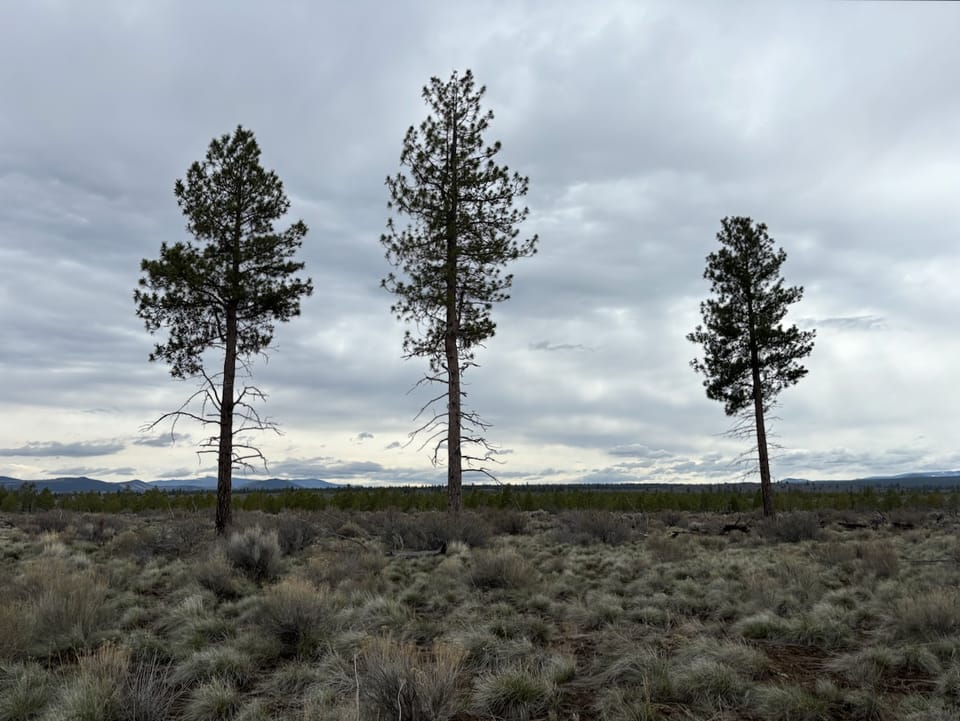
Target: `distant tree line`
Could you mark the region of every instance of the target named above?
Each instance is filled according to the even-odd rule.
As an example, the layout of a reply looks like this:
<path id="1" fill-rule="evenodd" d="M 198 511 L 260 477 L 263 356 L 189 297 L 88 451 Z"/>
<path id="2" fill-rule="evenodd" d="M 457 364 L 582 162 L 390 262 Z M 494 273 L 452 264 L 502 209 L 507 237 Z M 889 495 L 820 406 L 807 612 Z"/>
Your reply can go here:
<path id="1" fill-rule="evenodd" d="M 524 511 L 598 510 L 647 513 L 664 511 L 730 513 L 746 513 L 763 509 L 761 491 L 725 486 L 685 486 L 678 490 L 594 489 L 584 487 L 516 486 L 504 485 L 496 487 L 467 486 L 463 491 L 463 505 L 469 509 L 509 509 Z M 269 492 L 237 492 L 234 505 L 240 510 L 279 513 L 286 511 L 439 511 L 447 508 L 447 494 L 443 487 L 382 487 L 378 488 L 345 488 L 326 490 L 291 489 Z M 90 492 L 55 494 L 46 489 L 38 492 L 31 483 L 16 489 L 0 487 L 0 512 L 64 511 L 102 513 L 166 511 L 205 512 L 216 507 L 217 498 L 214 492 L 172 492 L 155 489 L 140 493 L 124 489 L 115 493 Z M 960 491 L 888 488 L 879 490 L 869 486 L 860 489 L 819 491 L 789 488 L 780 490 L 774 498 L 777 511 L 819 510 L 888 511 L 899 509 L 960 511 Z"/>

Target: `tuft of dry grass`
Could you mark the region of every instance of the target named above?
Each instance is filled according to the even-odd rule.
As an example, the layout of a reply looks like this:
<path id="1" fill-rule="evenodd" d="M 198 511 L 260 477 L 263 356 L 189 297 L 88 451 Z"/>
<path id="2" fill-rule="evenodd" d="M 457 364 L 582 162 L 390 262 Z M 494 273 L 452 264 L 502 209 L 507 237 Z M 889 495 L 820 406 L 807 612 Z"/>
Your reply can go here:
<path id="1" fill-rule="evenodd" d="M 470 584 L 481 590 L 506 589 L 515 589 L 527 587 L 535 581 L 535 572 L 532 566 L 518 554 L 512 551 L 499 551 L 481 551 L 472 556 L 467 578 Z"/>
<path id="2" fill-rule="evenodd" d="M 366 644 L 359 655 L 357 663 L 358 692 L 363 707 L 371 718 L 402 718 L 411 721 L 448 721 L 460 707 L 459 692 L 463 667 L 463 650 L 451 646 L 437 645 L 427 654 L 411 644 L 396 641 L 388 637 L 373 640 Z"/>
<path id="3" fill-rule="evenodd" d="M 953 636 L 960 633 L 960 592 L 955 588 L 935 588 L 921 594 L 913 595 L 902 598 L 895 603 L 893 617 L 889 620 L 898 635 L 903 638 L 919 640 L 933 640 L 946 636 Z"/>
<path id="4" fill-rule="evenodd" d="M 277 655 L 282 658 L 310 656 L 323 641 L 327 640 L 336 627 L 334 613 L 325 591 L 299 577 L 288 577 L 266 590 L 262 596 L 260 605 L 255 617 L 255 623 L 262 632 L 278 646 Z"/>
<path id="5" fill-rule="evenodd" d="M 124 517 L 112 539 L 100 543 L 71 524 L 28 534 L 0 519 L 0 568 L 8 582 L 0 586 L 0 719 L 178 721 L 207 718 L 241 721 L 354 721 L 358 718 L 407 718 L 562 719 L 846 719 L 953 721 L 960 706 L 960 565 L 952 561 L 957 539 L 948 519 L 904 530 L 889 525 L 848 530 L 839 525 L 799 543 L 772 542 L 760 535 L 720 535 L 723 518 L 700 514 L 671 519 L 688 531 L 673 538 L 651 517 L 652 533 L 640 539 L 637 514 L 599 514 L 601 524 L 631 528 L 638 541 L 615 544 L 568 534 L 562 518 L 544 512 L 525 514 L 525 533 L 512 533 L 521 517 L 498 519 L 485 511 L 482 549 L 455 538 L 465 526 L 440 514 L 348 513 L 302 514 L 288 523 L 290 555 L 267 540 L 270 572 L 238 570 L 207 526 L 185 516 Z M 415 545 L 448 536 L 446 556 L 388 557 L 377 537 L 393 529 Z M 244 521 L 261 526 L 254 547 L 283 523 L 279 517 L 246 513 Z M 176 534 L 204 526 L 190 549 Z"/>

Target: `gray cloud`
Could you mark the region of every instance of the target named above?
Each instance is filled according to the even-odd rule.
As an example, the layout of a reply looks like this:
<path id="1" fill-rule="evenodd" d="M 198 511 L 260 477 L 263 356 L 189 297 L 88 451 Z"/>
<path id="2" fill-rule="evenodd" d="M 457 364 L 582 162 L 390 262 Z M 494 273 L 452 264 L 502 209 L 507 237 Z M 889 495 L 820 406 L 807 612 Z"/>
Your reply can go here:
<path id="1" fill-rule="evenodd" d="M 404 6 L 293 1 L 276 8 L 238 0 L 229 13 L 184 3 L 86 6 L 7 3 L 0 8 L 0 25 L 18 29 L 0 44 L 0 80 L 9 112 L 0 119 L 0 295 L 3 447 L 29 450 L 33 438 L 56 438 L 64 448 L 103 446 L 102 438 L 134 439 L 141 425 L 178 406 L 194 389 L 146 360 L 153 342 L 132 310 L 140 260 L 186 234 L 171 188 L 214 137 L 242 123 L 256 132 L 266 166 L 276 170 L 292 199 L 291 214 L 311 226 L 301 254 L 317 288 L 297 318 L 278 327 L 269 362 L 254 360 L 255 381 L 269 396 L 263 411 L 279 422 L 285 435 L 258 437 L 273 469 L 378 482 L 443 482 L 443 471 L 403 440 L 432 389 L 411 389 L 427 367 L 423 359 L 401 360 L 403 328 L 389 313 L 391 299 L 378 283 L 388 270 L 378 239 L 388 216 L 384 176 L 397 172 L 404 131 L 426 114 L 418 91 L 430 76 L 468 67 L 489 87 L 490 138 L 503 140 L 502 161 L 530 177 L 530 217 L 521 232 L 542 237 L 538 256 L 515 263 L 513 297 L 493 311 L 498 327 L 466 377 L 467 402 L 493 424 L 487 436 L 513 450 L 500 475 L 512 482 L 634 477 L 658 481 L 736 479 L 734 460 L 745 446 L 719 436 L 729 423 L 686 364 L 697 352 L 685 339 L 710 288 L 701 276 L 722 216 L 745 213 L 765 222 L 788 254 L 784 277 L 807 291 L 795 315 L 821 332 L 804 381 L 784 393 L 779 428 L 786 446 L 775 475 L 840 476 L 957 465 L 952 434 L 960 401 L 952 365 L 960 346 L 947 332 L 960 297 L 956 284 L 959 162 L 956 5 L 832 5 L 594 4 L 469 6 L 426 0 Z M 213 466 L 188 443 L 162 444 L 160 434 L 117 445 L 111 459 L 147 478 L 207 474 Z M 49 448 L 1 457 L 0 475 L 41 476 L 49 470 Z M 202 437 L 204 430 L 182 423 L 177 432 Z M 267 59 L 243 48 L 273 47 Z"/>
<path id="2" fill-rule="evenodd" d="M 281 477 L 306 477 L 322 479 L 337 479 L 364 478 L 384 471 L 383 466 L 379 463 L 368 461 L 344 461 L 329 457 L 317 457 L 302 459 L 290 459 L 269 463 L 269 474 Z"/>
<path id="3" fill-rule="evenodd" d="M 193 443 L 192 435 L 181 433 L 171 433 L 169 432 L 149 437 L 138 437 L 132 442 L 136 445 L 154 447 L 168 447 L 180 443 Z"/>
<path id="4" fill-rule="evenodd" d="M 865 314 L 863 315 L 832 317 L 819 319 L 801 319 L 798 324 L 810 328 L 829 328 L 841 330 L 879 331 L 888 329 L 888 324 L 886 318 L 876 315 Z"/>
<path id="5" fill-rule="evenodd" d="M 568 344 L 564 343 L 558 344 L 553 344 L 546 340 L 530 343 L 529 348 L 535 350 L 552 352 L 561 351 L 590 351 L 592 349 L 582 344 Z"/>
<path id="6" fill-rule="evenodd" d="M 69 466 L 65 467 L 53 468 L 47 472 L 47 476 L 56 477 L 89 477 L 101 480 L 133 480 L 136 473 L 135 469 L 131 467 L 87 466 Z"/>
<path id="7" fill-rule="evenodd" d="M 31 442 L 19 447 L 9 448 L 0 448 L 0 456 L 29 457 L 92 457 L 116 454 L 124 450 L 125 444 L 111 441 L 104 441 L 100 442 L 90 441 L 70 443 L 63 443 L 55 441 L 47 442 Z"/>

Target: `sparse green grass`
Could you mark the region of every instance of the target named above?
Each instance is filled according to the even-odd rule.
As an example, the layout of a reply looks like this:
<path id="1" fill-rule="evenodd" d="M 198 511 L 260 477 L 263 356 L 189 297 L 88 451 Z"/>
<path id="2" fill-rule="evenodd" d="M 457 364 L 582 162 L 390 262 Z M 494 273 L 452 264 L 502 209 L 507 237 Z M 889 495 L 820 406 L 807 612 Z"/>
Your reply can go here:
<path id="1" fill-rule="evenodd" d="M 913 528 L 843 528 L 829 512 L 786 514 L 774 525 L 748 517 L 756 532 L 720 534 L 725 518 L 672 512 L 649 516 L 591 511 L 560 514 L 484 511 L 452 520 L 440 513 L 322 511 L 287 517 L 241 512 L 237 523 L 244 528 L 223 542 L 197 516 L 19 515 L 0 527 L 0 721 L 69 719 L 187 721 L 194 719 L 340 721 L 363 719 L 599 719 L 603 721 L 671 719 L 939 721 L 960 718 L 960 563 L 956 517 L 910 516 Z M 446 555 L 388 555 L 389 551 L 435 549 L 446 542 Z"/>

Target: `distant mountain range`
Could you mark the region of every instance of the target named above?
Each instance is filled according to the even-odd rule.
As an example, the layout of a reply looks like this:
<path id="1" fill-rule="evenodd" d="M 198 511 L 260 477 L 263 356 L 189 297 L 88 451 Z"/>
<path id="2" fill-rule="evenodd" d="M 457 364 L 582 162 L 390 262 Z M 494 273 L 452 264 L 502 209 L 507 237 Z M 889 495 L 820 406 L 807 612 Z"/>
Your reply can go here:
<path id="1" fill-rule="evenodd" d="M 26 480 L 0 476 L 0 487 L 17 488 L 26 483 L 33 484 L 39 491 L 48 488 L 55 493 L 69 493 L 88 492 L 111 493 L 125 488 L 135 492 L 144 492 L 152 488 L 171 491 L 214 491 L 218 485 L 215 477 L 145 481 L 110 482 L 84 477 L 64 477 L 49 479 Z M 937 488 L 960 489 L 960 471 L 910 472 L 891 476 L 877 476 L 846 480 L 813 480 L 798 478 L 786 478 L 775 484 L 820 491 L 861 489 L 865 487 L 910 489 Z M 288 489 L 328 489 L 345 487 L 340 484 L 318 479 L 286 479 L 246 480 L 234 478 L 233 490 L 238 492 L 273 491 Z M 645 490 L 694 490 L 702 484 L 646 483 L 642 484 L 588 484 L 592 488 L 635 488 Z M 738 486 L 741 490 L 760 486 L 755 482 L 736 483 L 711 485 Z"/>
<path id="2" fill-rule="evenodd" d="M 960 471 L 952 471 L 914 472 L 885 476 L 874 476 L 841 481 L 831 480 L 812 480 L 793 478 L 782 479 L 781 484 L 798 485 L 809 484 L 823 490 L 835 487 L 844 489 L 865 487 L 913 489 L 926 488 L 960 488 Z"/>
<path id="3" fill-rule="evenodd" d="M 86 477 L 65 477 L 49 479 L 25 480 L 0 476 L 0 486 L 17 488 L 26 483 L 33 484 L 39 491 L 48 488 L 55 493 L 75 493 L 90 492 L 109 493 L 116 492 L 125 488 L 135 492 L 144 492 L 152 488 L 171 491 L 208 491 L 217 489 L 217 479 L 213 477 L 150 481 L 134 480 L 118 483 L 99 480 Z M 273 491 L 287 489 L 309 489 L 338 488 L 338 484 L 318 479 L 303 479 L 291 480 L 274 478 L 265 480 L 254 480 L 248 481 L 234 478 L 233 491 Z"/>

